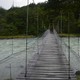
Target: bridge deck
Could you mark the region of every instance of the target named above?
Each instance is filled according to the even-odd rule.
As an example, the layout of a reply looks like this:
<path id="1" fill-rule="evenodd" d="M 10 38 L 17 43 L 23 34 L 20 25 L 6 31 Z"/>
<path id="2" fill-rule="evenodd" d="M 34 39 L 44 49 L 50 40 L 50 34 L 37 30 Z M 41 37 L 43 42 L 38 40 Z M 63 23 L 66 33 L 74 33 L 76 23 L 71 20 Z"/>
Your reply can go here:
<path id="1" fill-rule="evenodd" d="M 68 79 L 69 75 L 69 71 L 68 62 L 66 59 L 65 55 L 61 52 L 60 53 L 59 48 L 56 40 L 54 35 L 49 33 L 48 33 L 44 39 L 43 41 L 44 41 L 43 49 L 39 54 L 37 57 L 38 57 L 37 60 L 33 59 L 31 60 L 29 66 L 28 64 L 27 77 L 26 79 L 29 80 L 76 80 L 75 76 L 72 70 L 73 69 L 70 69 L 70 73 L 71 79 Z M 21 74 L 19 78 L 20 79 L 21 79 L 25 80 L 23 75 L 25 74 Z"/>

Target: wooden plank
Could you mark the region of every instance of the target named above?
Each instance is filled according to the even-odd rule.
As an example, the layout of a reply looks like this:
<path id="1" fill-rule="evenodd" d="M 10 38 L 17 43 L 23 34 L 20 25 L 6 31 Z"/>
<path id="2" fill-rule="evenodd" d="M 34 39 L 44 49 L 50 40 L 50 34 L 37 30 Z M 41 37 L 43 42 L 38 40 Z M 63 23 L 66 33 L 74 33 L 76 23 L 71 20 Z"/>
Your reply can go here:
<path id="1" fill-rule="evenodd" d="M 67 78 L 69 77 L 69 68 L 68 64 L 69 65 L 67 60 L 64 54 L 60 49 L 61 49 L 58 45 L 58 43 L 57 43 L 54 35 L 50 33 L 48 33 L 44 39 L 43 42 L 44 42 L 44 46 L 42 43 L 43 50 L 42 48 L 41 54 L 40 52 L 38 56 L 37 57 L 36 55 L 37 59 L 32 59 L 28 65 L 27 70 L 27 76 L 25 79 L 24 74 L 23 72 L 22 72 L 17 79 L 28 80 L 76 80 L 76 77 L 72 69 L 70 69 L 70 75 L 71 79 Z M 41 45 L 40 46 L 41 48 Z"/>

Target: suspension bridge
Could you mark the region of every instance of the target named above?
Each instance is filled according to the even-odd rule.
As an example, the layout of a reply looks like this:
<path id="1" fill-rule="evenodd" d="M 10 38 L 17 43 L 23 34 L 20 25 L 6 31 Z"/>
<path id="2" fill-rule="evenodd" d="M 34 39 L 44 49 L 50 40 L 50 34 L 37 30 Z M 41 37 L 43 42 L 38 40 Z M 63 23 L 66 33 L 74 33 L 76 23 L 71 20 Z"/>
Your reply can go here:
<path id="1" fill-rule="evenodd" d="M 63 53 L 62 43 L 59 39 L 59 35 L 57 34 L 56 30 L 52 30 L 54 31 L 52 33 L 51 30 L 47 30 L 42 36 L 42 42 L 39 46 L 37 41 L 37 52 L 31 60 L 27 63 L 27 47 L 26 50 L 26 57 L 25 70 L 24 68 L 23 72 L 21 72 L 17 78 L 17 80 L 76 80 L 76 76 L 71 66 L 70 61 L 70 45 L 68 47 L 68 59 L 66 56 L 64 52 Z M 26 35 L 28 35 L 28 15 L 29 5 L 27 8 L 27 20 Z M 38 36 L 38 30 L 39 26 L 38 25 L 38 12 L 37 15 L 37 38 Z M 68 40 L 69 44 L 70 44 L 70 40 L 68 35 Z M 69 24 L 68 26 L 68 34 L 69 32 Z M 26 40 L 26 48 L 27 46 L 27 38 Z M 27 0 L 28 5 L 29 3 L 29 1 Z M 62 21 L 61 19 L 61 23 L 62 24 Z M 62 19 L 62 14 L 61 17 Z M 61 27 L 63 26 L 61 25 Z"/>
<path id="2" fill-rule="evenodd" d="M 19 75 L 17 79 L 18 80 L 76 80 L 76 76 L 73 70 L 70 65 L 70 59 L 67 60 L 67 59 L 64 53 L 63 52 L 61 45 L 58 39 L 58 37 L 55 30 L 54 29 L 54 33 L 51 33 L 50 30 L 47 30 L 44 34 L 43 36 L 42 43 L 39 47 L 39 48 L 36 55 L 34 55 L 36 56 L 32 58 L 27 65 L 26 73 L 25 70 L 21 73 Z"/>
<path id="3" fill-rule="evenodd" d="M 11 64 L 12 63 L 11 61 L 9 66 L 8 68 L 10 68 L 10 80 L 77 80 L 75 73 L 74 69 L 73 71 L 73 66 L 71 64 L 71 60 L 73 60 L 75 62 L 80 61 L 80 56 L 76 54 L 74 51 L 72 52 L 76 58 L 76 61 L 75 61 L 72 59 L 70 59 L 72 54 L 70 54 L 71 49 L 70 46 L 70 36 L 68 36 L 68 41 L 69 45 L 64 44 L 66 45 L 64 46 L 67 46 L 68 50 L 68 55 L 64 54 L 67 52 L 65 52 L 63 47 L 62 46 L 62 40 L 61 42 L 60 38 L 55 29 L 54 29 L 52 33 L 49 28 L 42 36 L 41 39 L 42 39 L 40 43 L 37 38 L 37 50 L 33 57 L 28 61 L 28 39 L 26 38 L 26 49 L 19 52 L 13 53 L 13 38 L 12 41 L 12 54 L 7 57 L 3 58 L 5 59 L 0 60 L 0 64 L 2 64 L 7 61 L 8 63 L 8 59 L 9 60 L 17 55 L 17 61 L 19 58 L 19 61 L 21 57 L 23 57 L 23 61 L 21 62 L 25 61 L 24 62 L 21 66 L 19 66 L 23 68 L 23 69 L 21 73 L 21 70 L 20 72 L 16 78 L 17 79 L 13 79 L 12 67 L 14 67 Z M 27 6 L 27 19 L 26 32 L 26 36 L 28 35 L 29 22 L 28 18 L 29 18 L 28 14 L 29 6 Z M 39 29 L 38 31 L 39 26 L 38 13 L 37 14 L 37 36 L 38 38 Z M 61 31 L 60 31 L 62 34 L 62 13 L 61 16 Z M 68 34 L 69 32 L 69 21 L 68 23 Z M 29 5 L 29 0 L 27 0 L 27 5 Z M 78 53 L 79 55 L 79 43 L 78 45 Z M 14 6 L 14 1 L 13 3 L 13 8 Z M 79 37 L 78 39 L 78 44 L 79 42 Z M 78 69 L 77 67 L 77 70 L 80 70 L 80 68 Z M 33 0 L 33 4 L 34 2 L 34 0 Z M 24 54 L 25 52 L 26 54 L 26 55 Z M 19 68 L 19 67 L 17 68 L 18 70 Z M 26 68 L 24 68 L 22 67 L 25 67 Z M 80 67 L 80 64 L 79 65 Z"/>

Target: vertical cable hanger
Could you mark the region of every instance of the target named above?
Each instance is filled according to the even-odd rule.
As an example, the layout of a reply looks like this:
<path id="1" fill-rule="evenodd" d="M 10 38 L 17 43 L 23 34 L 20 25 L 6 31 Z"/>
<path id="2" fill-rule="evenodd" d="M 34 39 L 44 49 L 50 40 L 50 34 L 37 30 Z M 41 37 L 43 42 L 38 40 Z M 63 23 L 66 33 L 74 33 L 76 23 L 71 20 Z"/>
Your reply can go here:
<path id="1" fill-rule="evenodd" d="M 62 11 L 61 13 L 61 35 L 62 33 L 62 17 L 63 19 Z"/>
<path id="2" fill-rule="evenodd" d="M 37 54 L 39 54 L 39 50 L 38 39 L 39 41 L 38 34 L 39 36 L 38 32 L 39 34 L 39 28 L 38 30 L 39 26 L 39 19 L 38 8 L 38 4 L 37 6 Z"/>
<path id="3" fill-rule="evenodd" d="M 58 34 L 59 32 L 59 21 L 58 19 L 57 26 L 57 30 L 56 30 Z"/>
<path id="4" fill-rule="evenodd" d="M 79 53 L 79 47 L 80 49 L 79 45 L 80 41 L 79 43 L 79 35 L 78 37 L 78 56 L 80 56 Z"/>
<path id="5" fill-rule="evenodd" d="M 27 42 L 28 38 L 27 40 L 28 32 L 28 25 L 29 27 L 28 21 L 29 23 L 28 19 L 29 17 L 28 18 L 29 6 L 29 0 L 27 0 L 27 15 L 26 24 L 27 22 L 26 27 L 26 54 L 25 67 L 25 76 L 24 74 L 25 80 L 27 80 L 26 76 L 27 78 L 27 45 L 28 43 Z"/>
<path id="6" fill-rule="evenodd" d="M 78 37 L 78 56 L 80 56 L 79 53 L 79 47 L 80 49 L 79 45 L 80 45 L 79 39 L 79 35 Z M 79 21 L 80 19 L 80 13 L 79 15 Z"/>
<path id="7" fill-rule="evenodd" d="M 80 49 L 79 44 L 79 35 L 78 37 L 78 56 L 80 56 L 79 53 L 79 47 Z"/>
<path id="8" fill-rule="evenodd" d="M 43 45 L 44 47 L 44 41 L 43 43 L 44 40 L 45 28 L 44 20 L 42 18 L 42 27 L 43 31 L 42 34 L 43 32 L 42 37 L 42 47 Z M 43 50 L 43 46 L 42 48 L 42 52 Z"/>
<path id="9" fill-rule="evenodd" d="M 34 0 L 33 1 L 33 5 L 35 3 Z"/>
<path id="10" fill-rule="evenodd" d="M 13 35 L 12 37 L 12 55 L 13 53 Z"/>
<path id="11" fill-rule="evenodd" d="M 13 53 L 13 29 L 11 29 L 11 33 L 12 37 L 11 35 L 12 43 L 12 55 Z M 12 8 L 14 8 L 14 0 L 13 1 Z"/>
<path id="12" fill-rule="evenodd" d="M 53 30 L 53 34 L 54 32 L 54 28 L 55 30 L 54 24 L 54 20 L 52 23 L 53 29 L 52 27 Z"/>
<path id="13" fill-rule="evenodd" d="M 59 32 L 59 19 L 58 21 L 58 34 Z"/>
<path id="14" fill-rule="evenodd" d="M 12 73 L 11 68 L 12 70 L 11 65 L 10 63 L 10 65 L 10 80 L 12 80 Z"/>
<path id="15" fill-rule="evenodd" d="M 62 35 L 62 17 L 63 19 L 62 10 L 61 13 L 61 30 L 60 28 L 61 32 L 60 32 Z M 61 46 L 62 44 L 62 37 L 61 39 Z"/>
<path id="16" fill-rule="evenodd" d="M 14 0 L 13 0 L 12 7 L 13 9 L 14 7 Z"/>
<path id="17" fill-rule="evenodd" d="M 9 66 L 5 67 L 8 68 L 9 68 L 9 80 L 13 80 L 12 75 L 12 67 L 10 62 Z"/>
<path id="18" fill-rule="evenodd" d="M 43 33 L 44 29 L 44 23 L 42 19 L 42 23 L 41 27 L 42 25 L 42 31 L 43 29 L 42 33 Z"/>
<path id="19" fill-rule="evenodd" d="M 42 34 L 44 30 L 44 23 L 42 19 L 42 31 L 43 29 Z M 43 49 L 43 36 L 41 37 L 42 43 L 42 51 Z"/>
<path id="20" fill-rule="evenodd" d="M 38 33 L 39 29 L 38 30 L 39 26 L 39 18 L 38 14 L 39 16 L 38 11 L 38 5 L 36 10 L 37 16 L 36 15 L 37 19 L 37 32 L 36 30 L 37 38 L 37 54 L 39 54 L 39 49 L 38 40 L 39 38 L 38 37 L 39 33 L 38 35 L 39 31 Z M 36 2 L 33 0 L 33 4 Z"/>
<path id="21" fill-rule="evenodd" d="M 13 54 L 13 33 L 12 34 L 12 56 Z M 13 30 L 11 31 L 13 32 Z"/>
<path id="22" fill-rule="evenodd" d="M 44 31 L 44 23 L 42 19 L 42 28 Z"/>
<path id="23" fill-rule="evenodd" d="M 13 54 L 13 29 L 11 29 L 11 35 L 12 43 L 11 41 L 12 45 L 11 43 L 12 47 L 12 56 Z M 11 71 L 12 67 L 10 62 L 10 66 L 7 68 L 10 68 L 10 80 L 12 80 L 12 69 Z M 14 0 L 13 1 L 12 8 L 14 8 Z"/>
<path id="24" fill-rule="evenodd" d="M 68 64 L 69 68 L 68 66 L 68 79 L 70 80 L 71 79 L 70 70 L 70 31 L 69 18 L 69 12 L 68 15 L 68 62 L 69 60 Z"/>

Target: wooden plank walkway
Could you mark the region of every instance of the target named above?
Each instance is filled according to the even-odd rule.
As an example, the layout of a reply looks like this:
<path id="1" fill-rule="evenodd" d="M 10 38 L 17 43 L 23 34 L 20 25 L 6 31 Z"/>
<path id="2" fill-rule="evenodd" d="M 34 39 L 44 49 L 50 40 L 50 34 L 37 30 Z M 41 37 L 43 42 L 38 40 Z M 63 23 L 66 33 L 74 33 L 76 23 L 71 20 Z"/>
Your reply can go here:
<path id="1" fill-rule="evenodd" d="M 72 69 L 70 69 L 70 73 L 71 79 L 68 79 L 69 75 L 69 72 L 68 61 L 67 61 L 65 56 L 64 53 L 63 53 L 60 51 L 59 50 L 60 47 L 59 47 L 56 39 L 55 38 L 54 34 L 48 33 L 45 37 L 43 41 L 44 42 L 43 49 L 39 54 L 36 59 L 32 59 L 29 64 L 28 66 L 27 75 L 26 79 L 24 78 L 24 74 L 23 73 L 21 74 L 20 75 L 18 79 L 22 80 L 76 80 L 76 77 Z"/>

